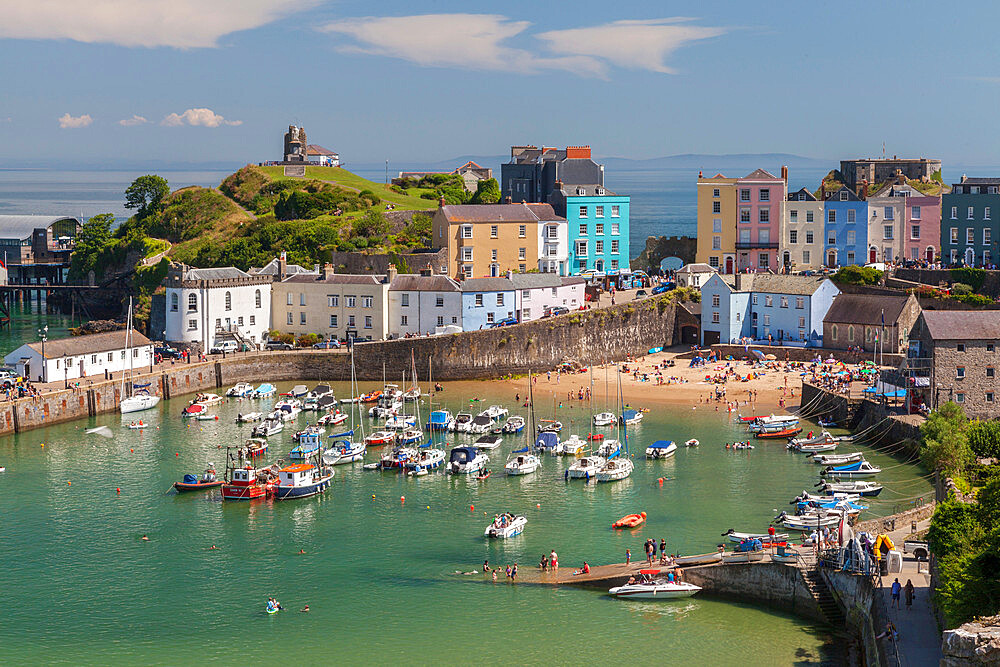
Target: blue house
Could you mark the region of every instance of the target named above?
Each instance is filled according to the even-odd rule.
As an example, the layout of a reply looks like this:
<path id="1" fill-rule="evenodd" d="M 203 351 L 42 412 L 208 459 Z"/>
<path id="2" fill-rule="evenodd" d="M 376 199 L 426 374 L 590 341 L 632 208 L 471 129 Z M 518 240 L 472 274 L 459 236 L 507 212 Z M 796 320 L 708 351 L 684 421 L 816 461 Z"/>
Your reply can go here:
<path id="1" fill-rule="evenodd" d="M 488 328 L 497 322 L 515 315 L 515 290 L 513 282 L 506 278 L 480 278 L 464 280 L 460 283 L 462 298 L 462 327 L 464 331 L 470 331 Z"/>
<path id="2" fill-rule="evenodd" d="M 866 261 L 868 240 L 868 207 L 867 202 L 846 185 L 836 190 L 824 193 L 824 253 L 826 266 L 830 268 L 857 264 L 864 265 Z"/>
<path id="3" fill-rule="evenodd" d="M 606 189 L 601 185 L 562 185 L 550 195 L 550 202 L 557 214 L 566 218 L 568 231 L 568 262 L 570 274 L 578 274 L 585 271 L 609 272 L 629 268 L 629 231 L 630 196 L 619 195 Z"/>
<path id="4" fill-rule="evenodd" d="M 702 344 L 738 342 L 741 338 L 750 338 L 757 342 L 813 347 L 822 347 L 823 321 L 836 296 L 840 291 L 829 279 L 819 276 L 758 274 L 736 274 L 734 284 L 729 284 L 721 275 L 715 274 L 702 286 Z"/>

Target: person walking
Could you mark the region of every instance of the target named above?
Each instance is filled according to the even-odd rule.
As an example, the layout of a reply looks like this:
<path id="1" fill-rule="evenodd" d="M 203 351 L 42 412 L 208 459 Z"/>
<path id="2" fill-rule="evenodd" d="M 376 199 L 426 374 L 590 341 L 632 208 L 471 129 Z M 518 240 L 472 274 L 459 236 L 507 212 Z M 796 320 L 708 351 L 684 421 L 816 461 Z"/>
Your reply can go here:
<path id="1" fill-rule="evenodd" d="M 896 577 L 891 587 L 891 606 L 894 608 L 899 609 L 900 595 L 901 589 L 901 585 Z"/>
<path id="2" fill-rule="evenodd" d="M 908 579 L 904 588 L 905 598 L 905 605 L 907 610 L 909 611 L 912 605 L 914 594 L 914 587 L 911 580 Z"/>

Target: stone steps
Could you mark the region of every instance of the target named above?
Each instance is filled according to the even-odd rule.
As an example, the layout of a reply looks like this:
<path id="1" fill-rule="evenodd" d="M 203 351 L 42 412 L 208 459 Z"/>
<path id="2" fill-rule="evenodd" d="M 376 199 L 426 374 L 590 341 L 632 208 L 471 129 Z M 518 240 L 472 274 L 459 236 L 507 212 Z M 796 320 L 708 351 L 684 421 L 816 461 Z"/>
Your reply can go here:
<path id="1" fill-rule="evenodd" d="M 802 569 L 803 578 L 826 621 L 832 626 L 839 629 L 845 627 L 846 619 L 837 602 L 818 570 L 810 568 L 811 569 Z"/>

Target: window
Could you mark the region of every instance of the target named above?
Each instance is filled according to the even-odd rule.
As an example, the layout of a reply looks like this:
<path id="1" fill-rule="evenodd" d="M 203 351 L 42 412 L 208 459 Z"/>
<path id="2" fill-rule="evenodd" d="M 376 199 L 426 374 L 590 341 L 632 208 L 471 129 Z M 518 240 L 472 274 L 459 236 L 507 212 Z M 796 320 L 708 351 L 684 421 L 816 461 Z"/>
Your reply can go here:
<path id="1" fill-rule="evenodd" d="M 521 260 L 525 260 L 526 258 L 526 248 L 524 247 L 520 247 L 518 251 L 518 259 Z"/>
<path id="2" fill-rule="evenodd" d="M 911 220 L 921 220 L 921 206 L 913 206 L 911 209 Z"/>
<path id="3" fill-rule="evenodd" d="M 847 222 L 852 223 L 856 222 L 856 209 L 848 209 L 847 214 Z"/>
<path id="4" fill-rule="evenodd" d="M 770 229 L 758 229 L 758 243 L 763 244 L 767 244 L 770 242 L 769 235 Z"/>
<path id="5" fill-rule="evenodd" d="M 975 244 L 975 232 L 974 228 L 967 228 L 967 244 Z"/>
<path id="6" fill-rule="evenodd" d="M 745 202 L 750 202 L 751 198 L 750 189 L 740 189 L 740 201 Z"/>
<path id="7" fill-rule="evenodd" d="M 856 233 L 854 229 L 846 231 L 846 245 L 854 245 L 856 241 Z"/>
<path id="8" fill-rule="evenodd" d="M 810 262 L 810 252 L 809 250 L 806 250 L 802 251 L 802 258 L 803 263 L 808 265 Z"/>
<path id="9" fill-rule="evenodd" d="M 401 293 L 401 307 L 409 307 L 409 293 Z M 336 297 L 332 297 L 331 299 L 336 299 Z M 335 302 L 330 305 L 336 305 Z"/>
<path id="10" fill-rule="evenodd" d="M 720 323 L 720 316 L 719 312 L 715 311 L 713 311 L 712 316 L 712 322 L 716 324 Z"/>
<path id="11" fill-rule="evenodd" d="M 739 232 L 739 243 L 750 244 L 750 229 L 740 229 Z"/>
<path id="12" fill-rule="evenodd" d="M 838 338 L 838 326 L 835 324 L 831 326 L 831 336 L 832 340 L 836 341 Z"/>
<path id="13" fill-rule="evenodd" d="M 814 212 L 812 211 L 807 211 L 806 214 L 806 222 L 809 223 L 814 222 Z"/>
<path id="14" fill-rule="evenodd" d="M 579 235 L 582 236 L 586 236 L 588 232 L 587 225 L 586 223 L 583 223 L 579 225 Z"/>
<path id="15" fill-rule="evenodd" d="M 482 307 L 484 302 L 483 301 L 483 294 L 479 293 L 477 293 L 474 297 L 474 302 L 476 307 Z"/>
<path id="16" fill-rule="evenodd" d="M 504 294 L 502 293 L 497 293 L 496 298 L 496 305 L 499 306 L 503 306 L 504 304 Z"/>
<path id="17" fill-rule="evenodd" d="M 965 402 L 965 394 L 963 393 L 957 393 L 956 396 L 956 402 L 961 404 Z"/>
<path id="18" fill-rule="evenodd" d="M 983 245 L 991 245 L 991 228 L 983 228 Z"/>
<path id="19" fill-rule="evenodd" d="M 798 222 L 798 210 L 796 209 L 791 209 L 789 212 L 789 221 L 792 222 Z"/>
<path id="20" fill-rule="evenodd" d="M 740 210 L 740 223 L 750 223 L 750 210 L 745 208 Z"/>
<path id="21" fill-rule="evenodd" d="M 848 341 L 850 342 L 854 342 L 855 338 L 855 333 L 853 325 L 849 325 L 848 328 Z"/>
<path id="22" fill-rule="evenodd" d="M 713 191 L 713 197 L 719 197 L 720 195 L 720 189 L 718 188 L 714 188 Z"/>
<path id="23" fill-rule="evenodd" d="M 763 317 L 763 322 L 764 326 L 769 326 L 770 324 L 770 315 L 766 313 Z"/>
<path id="24" fill-rule="evenodd" d="M 583 257 L 587 256 L 587 241 L 577 241 L 576 246 L 576 255 L 579 257 Z"/>
<path id="25" fill-rule="evenodd" d="M 883 216 L 885 220 L 894 220 L 894 209 L 888 205 L 883 208 Z"/>
<path id="26" fill-rule="evenodd" d="M 602 205 L 597 205 L 595 208 L 595 217 L 598 218 L 604 218 L 604 206 Z"/>
<path id="27" fill-rule="evenodd" d="M 232 296 L 230 291 L 226 291 L 224 297 L 225 302 L 224 311 L 231 311 L 232 307 Z"/>
<path id="28" fill-rule="evenodd" d="M 741 321 L 741 313 L 737 311 L 735 314 L 736 323 Z"/>
<path id="29" fill-rule="evenodd" d="M 721 250 L 721 236 L 712 236 L 712 250 Z"/>
<path id="30" fill-rule="evenodd" d="M 950 240 L 951 244 L 957 244 L 959 237 L 958 227 L 950 227 Z"/>
<path id="31" fill-rule="evenodd" d="M 965 367 L 961 366 L 957 367 L 956 377 L 957 379 L 961 379 L 965 377 Z"/>
<path id="32" fill-rule="evenodd" d="M 197 312 L 197 295 L 193 293 L 188 295 L 188 309 L 187 307 L 188 312 Z"/>
<path id="33" fill-rule="evenodd" d="M 780 307 L 783 308 L 788 308 L 789 306 L 789 302 L 787 297 L 783 296 L 781 297 L 780 298 Z"/>
<path id="34" fill-rule="evenodd" d="M 986 369 L 986 377 L 992 378 L 995 377 L 995 368 L 992 366 L 988 366 Z"/>
<path id="35" fill-rule="evenodd" d="M 580 206 L 579 209 L 579 218 L 584 219 L 588 217 L 588 208 L 585 206 Z"/>
<path id="36" fill-rule="evenodd" d="M 611 235 L 615 235 L 615 236 L 619 235 L 619 224 L 617 223 L 612 223 L 611 228 Z"/>
<path id="37" fill-rule="evenodd" d="M 769 189 L 765 188 L 759 189 L 759 200 L 762 202 L 769 202 Z"/>
<path id="38" fill-rule="evenodd" d="M 848 251 L 847 254 L 847 264 L 850 265 L 855 263 L 855 252 L 853 251 Z"/>
<path id="39" fill-rule="evenodd" d="M 244 318 L 242 317 L 238 317 L 237 321 L 237 325 L 241 328 L 244 324 Z"/>
<path id="40" fill-rule="evenodd" d="M 473 261 L 473 247 L 462 247 L 462 260 L 468 262 Z"/>
<path id="41" fill-rule="evenodd" d="M 492 323 L 495 321 L 494 317 L 494 313 L 491 311 L 486 313 L 486 322 L 488 323 Z M 443 322 L 443 318 L 439 318 L 439 326 L 444 323 Z"/>
<path id="42" fill-rule="evenodd" d="M 766 295 L 765 298 L 765 307 L 772 307 L 773 305 L 773 297 L 770 295 Z"/>
<path id="43" fill-rule="evenodd" d="M 300 293 L 300 297 L 299 301 L 301 307 L 306 305 L 306 297 L 305 293 Z"/>
<path id="44" fill-rule="evenodd" d="M 355 315 L 349 315 L 348 318 L 348 327 L 353 328 L 357 327 L 356 326 Z"/>
<path id="45" fill-rule="evenodd" d="M 806 244 L 812 244 L 814 241 L 814 233 L 811 231 L 807 230 L 805 234 Z"/>
<path id="46" fill-rule="evenodd" d="M 526 271 L 526 264 L 519 264 L 519 269 L 517 270 L 521 273 L 527 272 Z"/>
<path id="47" fill-rule="evenodd" d="M 519 225 L 518 232 L 519 239 L 520 238 L 525 238 L 526 236 L 526 225 L 521 224 L 523 225 Z"/>
<path id="48" fill-rule="evenodd" d="M 288 311 L 287 316 L 287 322 L 288 326 L 293 324 L 293 313 Z"/>
<path id="49" fill-rule="evenodd" d="M 490 238 L 498 238 L 498 225 L 491 225 L 490 228 Z"/>
<path id="50" fill-rule="evenodd" d="M 620 217 L 620 209 L 619 205 L 612 205 L 611 210 L 611 217 L 615 218 Z"/>
<path id="51" fill-rule="evenodd" d="M 920 240 L 920 225 L 911 225 L 911 240 Z"/>
<path id="52" fill-rule="evenodd" d="M 758 305 L 758 295 L 754 294 L 753 296 L 752 294 L 752 305 Z"/>
<path id="53" fill-rule="evenodd" d="M 957 344 L 957 351 L 960 352 L 965 352 L 966 350 L 966 344 L 964 343 L 961 343 Z"/>
<path id="54" fill-rule="evenodd" d="M 551 296 L 555 297 L 556 295 L 557 297 L 557 288 L 553 287 L 552 289 L 551 287 Z"/>
<path id="55" fill-rule="evenodd" d="M 995 348 L 995 344 L 991 343 L 987 343 L 989 344 L 986 344 L 986 351 L 989 352 L 994 352 Z"/>
<path id="56" fill-rule="evenodd" d="M 107 355 L 107 360 L 108 362 L 112 362 L 113 360 L 113 353 L 111 352 L 110 351 Z"/>
<path id="57" fill-rule="evenodd" d="M 369 329 L 373 328 L 373 316 L 369 315 L 365 316 L 364 324 L 364 328 Z"/>
<path id="58" fill-rule="evenodd" d="M 827 213 L 827 218 L 828 222 L 833 223 L 835 223 L 837 220 L 836 210 L 830 209 Z"/>
<path id="59" fill-rule="evenodd" d="M 492 249 L 491 252 L 491 260 L 492 262 L 496 262 L 498 253 L 497 249 Z"/>
<path id="60" fill-rule="evenodd" d="M 362 308 L 373 308 L 373 296 L 362 296 Z"/>
<path id="61" fill-rule="evenodd" d="M 718 256 L 710 256 L 709 261 L 709 265 L 713 268 L 717 269 L 720 265 Z"/>
<path id="62" fill-rule="evenodd" d="M 957 207 L 953 206 L 952 208 L 951 206 L 951 219 L 957 219 Z"/>
<path id="63" fill-rule="evenodd" d="M 290 306 L 293 305 L 293 295 L 291 292 L 287 292 L 289 293 L 286 293 L 286 305 Z"/>
<path id="64" fill-rule="evenodd" d="M 602 235 L 605 233 L 604 230 L 604 224 L 602 223 L 597 223 L 596 225 L 596 229 L 595 233 L 598 235 Z"/>
<path id="65" fill-rule="evenodd" d="M 188 329 L 191 330 L 195 330 L 198 328 L 197 324 L 197 320 L 192 319 L 188 321 Z"/>
<path id="66" fill-rule="evenodd" d="M 994 402 L 994 393 L 992 392 L 986 392 L 985 396 L 986 402 L 990 403 Z"/>
<path id="67" fill-rule="evenodd" d="M 345 296 L 346 306 L 348 308 L 356 308 L 356 297 L 352 295 L 347 295 L 349 296 Z"/>
<path id="68" fill-rule="evenodd" d="M 250 315 L 249 318 L 249 324 L 250 326 L 254 326 L 255 324 L 255 317 L 254 315 Z"/>
<path id="69" fill-rule="evenodd" d="M 713 219 L 713 233 L 721 233 L 722 229 L 722 223 L 721 219 Z M 615 227 L 613 224 L 613 228 Z M 618 232 L 613 232 L 616 233 Z"/>
<path id="70" fill-rule="evenodd" d="M 435 307 L 439 308 L 444 307 L 444 299 L 443 295 L 436 295 L 435 300 Z"/>
<path id="71" fill-rule="evenodd" d="M 471 225 L 463 225 L 461 228 L 461 238 L 466 239 L 471 239 L 473 236 L 473 229 Z"/>
<path id="72" fill-rule="evenodd" d="M 974 219 L 974 207 L 970 206 L 967 209 L 967 219 L 971 220 Z"/>
<path id="73" fill-rule="evenodd" d="M 980 190 L 979 186 L 971 186 L 970 189 L 970 194 L 979 194 Z"/>
<path id="74" fill-rule="evenodd" d="M 950 262 L 953 264 L 957 262 L 957 258 L 958 256 L 957 250 L 953 249 L 952 249 L 950 253 Z"/>
<path id="75" fill-rule="evenodd" d="M 179 299 L 177 293 L 171 293 L 171 312 L 178 312 L 178 305 Z"/>
<path id="76" fill-rule="evenodd" d="M 402 315 L 401 318 L 401 326 L 408 326 L 408 316 L 406 315 Z"/>
<path id="77" fill-rule="evenodd" d="M 805 317 L 801 315 L 798 319 L 799 321 L 798 325 L 800 329 L 801 328 L 805 327 Z"/>
<path id="78" fill-rule="evenodd" d="M 604 240 L 597 240 L 595 243 L 595 254 L 603 254 L 604 250 Z"/>
<path id="79" fill-rule="evenodd" d="M 329 326 L 332 328 L 336 328 L 338 325 L 338 316 L 336 315 L 330 315 L 330 321 Z M 403 316 L 404 321 L 406 316 Z"/>
<path id="80" fill-rule="evenodd" d="M 306 312 L 300 312 L 300 324 L 304 326 L 307 322 L 307 317 Z"/>
<path id="81" fill-rule="evenodd" d="M 765 208 L 760 208 L 758 214 L 759 212 L 759 223 L 769 223 L 769 209 Z"/>
<path id="82" fill-rule="evenodd" d="M 893 225 L 883 225 L 883 240 L 893 240 Z"/>
<path id="83" fill-rule="evenodd" d="M 845 191 L 841 191 L 839 197 L 840 201 L 848 201 L 848 193 Z"/>
<path id="84" fill-rule="evenodd" d="M 712 303 L 713 307 L 720 307 L 720 295 L 716 294 L 712 296 Z"/>
<path id="85" fill-rule="evenodd" d="M 985 207 L 984 210 L 984 219 L 986 220 L 990 220 L 991 218 L 991 211 L 990 207 Z"/>
<path id="86" fill-rule="evenodd" d="M 829 230 L 828 235 L 827 244 L 831 246 L 836 245 L 836 234 L 835 230 Z"/>
<path id="87" fill-rule="evenodd" d="M 804 307 L 804 297 L 796 297 L 796 309 L 803 309 Z"/>
<path id="88" fill-rule="evenodd" d="M 548 239 L 558 239 L 558 227 L 555 225 L 551 225 L 547 227 L 548 235 Z"/>

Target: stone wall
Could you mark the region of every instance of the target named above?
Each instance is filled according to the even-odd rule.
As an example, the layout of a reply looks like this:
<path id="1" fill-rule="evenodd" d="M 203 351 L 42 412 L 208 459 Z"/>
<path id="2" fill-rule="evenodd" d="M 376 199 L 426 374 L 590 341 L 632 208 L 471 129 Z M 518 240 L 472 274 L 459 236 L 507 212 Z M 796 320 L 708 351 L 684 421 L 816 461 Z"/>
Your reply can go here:
<path id="1" fill-rule="evenodd" d="M 743 600 L 756 604 L 780 609 L 821 622 L 825 620 L 799 569 L 791 565 L 764 562 L 751 564 L 729 564 L 684 568 L 683 575 L 685 580 L 705 588 L 707 593 Z"/>
<path id="2" fill-rule="evenodd" d="M 660 263 L 666 257 L 679 257 L 686 265 L 695 261 L 697 242 L 696 238 L 692 237 L 665 236 L 655 237 L 649 236 L 646 240 L 645 247 L 636 259 L 632 260 L 630 265 L 632 269 L 644 270 L 650 273 L 658 274 Z"/>
<path id="3" fill-rule="evenodd" d="M 1000 615 L 964 624 L 956 629 L 948 630 L 943 633 L 942 646 L 943 657 L 940 663 L 942 667 L 975 667 L 1000 664 Z"/>
<path id="4" fill-rule="evenodd" d="M 868 667 L 878 667 L 887 663 L 884 646 L 874 638 L 884 627 L 884 603 L 876 592 L 871 580 L 867 577 L 821 568 L 820 573 L 844 614 L 848 628 L 858 640 L 863 654 L 862 664 Z"/>
<path id="5" fill-rule="evenodd" d="M 398 273 L 406 273 L 406 268 L 412 273 L 417 273 L 430 264 L 435 274 L 439 273 L 442 266 L 447 266 L 447 248 L 432 252 L 391 254 L 373 254 L 358 252 L 331 251 L 331 261 L 337 273 L 354 274 L 386 274 L 389 264 L 399 264 L 399 258 L 405 262 L 405 266 L 397 266 Z"/>
<path id="6" fill-rule="evenodd" d="M 832 358 L 839 362 L 850 364 L 855 364 L 873 359 L 871 353 L 858 353 L 835 349 L 759 345 L 755 344 L 750 346 L 753 349 L 760 350 L 764 355 L 773 354 L 780 361 L 787 359 L 791 361 L 812 361 L 818 354 L 824 359 Z M 710 347 L 723 357 L 731 355 L 739 360 L 750 355 L 743 345 L 714 344 Z M 884 365 L 893 366 L 899 366 L 902 362 L 904 356 L 893 354 L 884 354 L 882 357 Z"/>

